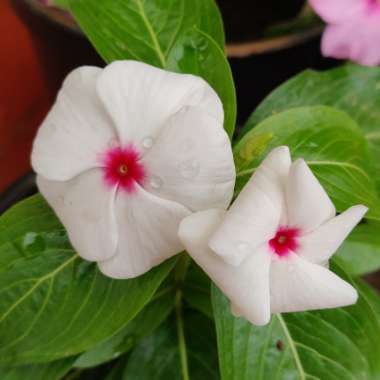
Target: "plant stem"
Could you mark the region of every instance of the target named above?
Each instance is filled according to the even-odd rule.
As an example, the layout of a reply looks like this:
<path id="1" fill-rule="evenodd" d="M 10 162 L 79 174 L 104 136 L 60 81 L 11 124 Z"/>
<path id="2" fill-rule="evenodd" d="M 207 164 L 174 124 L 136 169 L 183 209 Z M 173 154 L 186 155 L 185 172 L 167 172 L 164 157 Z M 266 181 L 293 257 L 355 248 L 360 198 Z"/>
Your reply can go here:
<path id="1" fill-rule="evenodd" d="M 182 253 L 178 263 L 175 271 L 176 293 L 176 311 L 177 331 L 178 337 L 180 358 L 183 380 L 190 380 L 188 365 L 188 361 L 184 328 L 183 317 L 183 293 L 182 289 L 183 283 L 185 279 L 188 266 L 190 261 L 189 257 L 186 253 Z"/>

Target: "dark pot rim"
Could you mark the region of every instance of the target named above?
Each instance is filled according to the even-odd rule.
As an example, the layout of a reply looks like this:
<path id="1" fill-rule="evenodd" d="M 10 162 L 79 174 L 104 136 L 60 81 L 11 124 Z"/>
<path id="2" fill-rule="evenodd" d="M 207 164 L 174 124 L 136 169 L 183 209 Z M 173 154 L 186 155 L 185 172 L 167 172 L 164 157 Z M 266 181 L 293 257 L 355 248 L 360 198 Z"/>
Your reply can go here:
<path id="1" fill-rule="evenodd" d="M 263 39 L 252 39 L 251 41 L 237 42 L 231 42 L 226 44 L 226 53 L 228 57 L 235 58 L 242 58 L 254 55 L 258 55 L 270 53 L 281 50 L 287 49 L 304 43 L 320 35 L 324 27 L 320 25 L 313 25 L 303 31 L 291 32 L 280 36 L 261 38 Z M 27 5 L 36 13 L 44 17 L 53 23 L 59 25 L 65 29 L 79 36 L 85 37 L 73 18 L 69 16 L 67 12 L 55 7 L 47 7 L 35 0 L 24 0 Z"/>
<path id="2" fill-rule="evenodd" d="M 33 194 L 37 193 L 36 176 L 34 172 L 30 171 L 21 177 L 12 184 L 4 191 L 0 195 L 0 215 L 18 202 Z"/>

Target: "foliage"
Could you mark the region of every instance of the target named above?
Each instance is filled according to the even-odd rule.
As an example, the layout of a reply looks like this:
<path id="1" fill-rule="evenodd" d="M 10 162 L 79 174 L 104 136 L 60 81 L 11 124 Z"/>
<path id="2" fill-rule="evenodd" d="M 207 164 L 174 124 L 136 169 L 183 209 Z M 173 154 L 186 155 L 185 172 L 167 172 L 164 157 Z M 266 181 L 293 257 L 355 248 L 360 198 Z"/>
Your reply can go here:
<path id="1" fill-rule="evenodd" d="M 356 203 L 366 204 L 370 209 L 363 224 L 358 227 L 339 251 L 332 269 L 356 286 L 360 294 L 359 304 L 348 308 L 273 316 L 271 323 L 265 327 L 256 327 L 230 313 L 228 300 L 214 287 L 210 293 L 210 279 L 185 254 L 171 260 L 136 279 L 115 281 L 101 275 L 94 264 L 85 262 L 73 251 L 63 227 L 41 196 L 36 195 L 18 204 L 0 217 L 0 378 L 6 380 L 32 380 L 86 379 L 92 376 L 94 368 L 101 365 L 104 380 L 161 379 L 213 379 L 234 380 L 257 379 L 300 380 L 333 379 L 371 380 L 380 378 L 380 342 L 380 298 L 369 286 L 350 276 L 377 270 L 380 266 L 380 175 L 380 110 L 380 71 L 350 65 L 322 73 L 306 71 L 278 88 L 254 111 L 233 149 L 238 174 L 236 196 L 268 152 L 275 146 L 288 144 L 294 158 L 303 157 L 326 188 L 339 212 Z M 213 0 L 58 0 L 69 9 L 86 35 L 106 62 L 122 59 L 135 59 L 169 70 L 200 75 L 211 84 L 221 97 L 225 111 L 225 130 L 233 137 L 236 114 L 236 100 L 232 76 L 224 51 L 223 21 Z"/>

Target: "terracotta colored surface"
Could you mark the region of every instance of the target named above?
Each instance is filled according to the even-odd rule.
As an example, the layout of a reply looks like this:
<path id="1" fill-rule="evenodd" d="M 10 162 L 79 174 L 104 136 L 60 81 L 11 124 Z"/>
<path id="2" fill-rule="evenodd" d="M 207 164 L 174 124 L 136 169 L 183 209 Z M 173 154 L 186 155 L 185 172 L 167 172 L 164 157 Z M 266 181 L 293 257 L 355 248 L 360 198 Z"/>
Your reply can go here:
<path id="1" fill-rule="evenodd" d="M 47 109 L 51 99 L 42 72 L 42 66 L 38 59 L 38 54 L 34 47 L 31 33 L 11 7 L 9 0 L 1 0 L 0 5 L 0 90 L 0 191 L 11 182 L 27 171 L 29 167 L 28 153 L 30 148 L 30 143 L 36 127 L 41 120 Z"/>
<path id="2" fill-rule="evenodd" d="M 24 4 L 22 0 L 0 0 L 0 192 L 30 169 L 29 159 L 32 140 L 39 125 L 54 100 L 57 91 L 64 77 L 71 69 L 82 64 L 101 64 L 100 60 L 87 42 L 75 35 L 69 33 L 37 15 L 33 14 Z"/>

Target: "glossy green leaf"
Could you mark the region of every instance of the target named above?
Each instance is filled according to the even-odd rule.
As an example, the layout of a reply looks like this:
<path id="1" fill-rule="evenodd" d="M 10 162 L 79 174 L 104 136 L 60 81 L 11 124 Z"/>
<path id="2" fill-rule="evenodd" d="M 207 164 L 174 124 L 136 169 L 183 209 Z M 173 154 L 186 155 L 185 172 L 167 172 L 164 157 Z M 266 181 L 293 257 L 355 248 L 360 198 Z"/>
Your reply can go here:
<path id="1" fill-rule="evenodd" d="M 178 321 L 171 319 L 157 329 L 155 333 L 140 343 L 132 353 L 128 361 L 124 374 L 123 380 L 182 380 L 186 379 L 197 380 L 215 380 L 219 379 L 215 331 L 214 325 L 209 318 L 195 312 L 187 311 L 184 316 L 183 325 L 185 333 L 183 339 L 178 333 Z M 181 349 L 185 353 L 186 358 L 184 361 Z"/>
<path id="2" fill-rule="evenodd" d="M 349 237 L 344 243 L 337 253 L 338 257 L 342 260 L 347 270 L 354 275 L 360 275 L 374 272 L 380 268 L 380 223 L 376 221 L 366 221 L 355 228 Z"/>
<path id="3" fill-rule="evenodd" d="M 220 14 L 213 0 L 102 0 L 70 0 L 71 11 L 81 27 L 101 56 L 108 62 L 123 59 L 132 59 L 145 62 L 159 67 L 183 73 L 189 73 L 201 76 L 212 85 L 223 101 L 225 113 L 225 129 L 232 136 L 234 130 L 236 117 L 236 99 L 233 81 L 229 65 L 224 53 L 224 39 L 223 28 Z"/>
<path id="4" fill-rule="evenodd" d="M 131 350 L 140 340 L 149 335 L 167 318 L 174 307 L 175 295 L 173 287 L 165 284 L 163 288 L 159 289 L 148 305 L 124 328 L 119 332 L 104 342 L 102 342 L 80 356 L 76 362 L 74 367 L 84 368 L 96 366 L 114 359 Z"/>
<path id="5" fill-rule="evenodd" d="M 243 380 L 260 379 L 283 380 L 374 380 L 380 377 L 380 342 L 378 338 L 380 334 L 379 310 L 367 296 L 368 288 L 359 285 L 360 299 L 357 305 L 345 308 L 321 311 L 275 315 L 266 327 L 255 327 L 244 319 L 233 317 L 230 311 L 229 303 L 219 290 L 213 287 L 213 301 L 217 330 L 220 367 L 223 380 Z M 339 274 L 343 275 L 342 271 L 338 270 Z"/>
<path id="6" fill-rule="evenodd" d="M 380 204 L 374 180 L 374 171 L 367 142 L 361 130 L 353 120 L 345 113 L 330 107 L 322 106 L 296 108 L 279 113 L 264 120 L 246 134 L 234 148 L 235 160 L 238 172 L 237 186 L 239 190 L 252 174 L 254 170 L 269 151 L 275 147 L 282 145 L 289 146 L 294 160 L 302 156 L 323 185 L 333 201 L 338 211 L 342 211 L 355 204 L 366 204 L 370 209 L 366 216 L 368 219 L 380 221 Z"/>
<path id="7" fill-rule="evenodd" d="M 211 302 L 211 282 L 209 277 L 204 273 L 202 269 L 193 262 L 190 265 L 186 275 L 186 279 L 183 285 L 183 293 L 184 299 L 188 305 L 192 308 L 197 310 L 207 316 L 211 319 L 213 319 L 213 314 Z"/>
<path id="8" fill-rule="evenodd" d="M 333 106 L 346 112 L 355 120 L 363 131 L 369 143 L 371 150 L 375 157 L 376 173 L 376 181 L 380 190 L 380 143 L 380 68 L 370 68 L 350 64 L 324 72 L 306 71 L 291 79 L 270 94 L 254 112 L 248 122 L 244 130 L 247 131 L 272 114 L 295 107 L 315 105 L 326 105 Z"/>
<path id="9" fill-rule="evenodd" d="M 0 363 L 13 365 L 51 361 L 83 352 L 118 332 L 136 315 L 151 298 L 174 264 L 173 260 L 169 261 L 140 277 L 132 280 L 112 280 L 103 276 L 97 269 L 96 264 L 83 261 L 73 251 L 68 241 L 66 234 L 49 207 L 41 197 L 37 195 L 17 205 L 0 218 L 0 343 Z"/>
<path id="10" fill-rule="evenodd" d="M 0 379 L 3 380 L 59 380 L 63 378 L 70 370 L 75 358 L 68 358 L 44 364 L 38 364 L 13 367 L 0 367 Z"/>
<path id="11" fill-rule="evenodd" d="M 219 95 L 224 106 L 225 116 L 225 129 L 231 137 L 235 129 L 236 112 L 236 101 L 235 92 L 232 75 L 228 62 L 225 58 L 224 52 L 211 37 L 199 29 L 194 27 L 181 36 L 173 46 L 168 57 L 167 68 L 173 71 L 194 74 L 202 77 L 207 80 Z"/>

